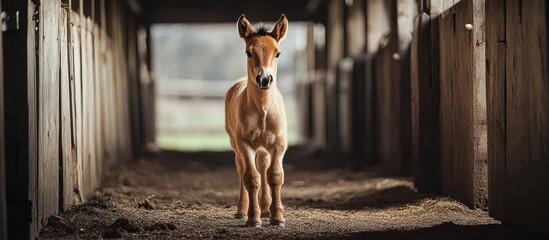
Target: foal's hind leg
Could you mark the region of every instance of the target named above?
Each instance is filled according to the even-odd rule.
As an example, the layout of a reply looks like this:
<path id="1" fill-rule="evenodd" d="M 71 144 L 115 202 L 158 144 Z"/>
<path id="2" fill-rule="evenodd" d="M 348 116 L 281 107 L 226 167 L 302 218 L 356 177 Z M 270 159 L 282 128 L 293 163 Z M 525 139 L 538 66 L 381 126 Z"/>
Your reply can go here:
<path id="1" fill-rule="evenodd" d="M 260 199 L 261 217 L 270 218 L 270 206 L 272 201 L 270 192 L 270 188 L 268 184 L 267 177 L 267 170 L 270 165 L 271 160 L 270 159 L 269 153 L 264 150 L 259 150 L 256 155 L 256 162 L 257 168 L 261 176 Z"/>

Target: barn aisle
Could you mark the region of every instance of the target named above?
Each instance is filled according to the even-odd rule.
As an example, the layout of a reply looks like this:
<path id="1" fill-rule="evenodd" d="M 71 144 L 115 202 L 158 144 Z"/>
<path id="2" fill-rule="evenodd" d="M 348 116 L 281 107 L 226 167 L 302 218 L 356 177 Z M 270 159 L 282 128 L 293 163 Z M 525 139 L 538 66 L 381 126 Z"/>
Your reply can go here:
<path id="1" fill-rule="evenodd" d="M 482 210 L 472 210 L 457 201 L 445 197 L 419 194 L 414 191 L 411 180 L 406 178 L 383 176 L 378 169 L 357 172 L 339 168 L 327 170 L 323 166 L 324 160 L 299 151 L 289 152 L 286 162 L 286 181 L 283 192 L 287 223 L 286 229 L 268 226 L 268 219 L 263 219 L 264 225 L 260 229 L 244 227 L 244 221 L 233 218 L 238 191 L 237 177 L 231 153 L 162 153 L 155 157 L 120 167 L 110 175 L 92 200 L 85 204 L 76 206 L 60 215 L 50 217 L 48 224 L 40 234 L 40 239 L 78 238 L 86 239 L 109 238 L 140 239 L 332 239 L 336 238 L 355 239 L 408 239 L 413 238 L 432 239 L 515 239 L 527 237 L 504 227 Z"/>

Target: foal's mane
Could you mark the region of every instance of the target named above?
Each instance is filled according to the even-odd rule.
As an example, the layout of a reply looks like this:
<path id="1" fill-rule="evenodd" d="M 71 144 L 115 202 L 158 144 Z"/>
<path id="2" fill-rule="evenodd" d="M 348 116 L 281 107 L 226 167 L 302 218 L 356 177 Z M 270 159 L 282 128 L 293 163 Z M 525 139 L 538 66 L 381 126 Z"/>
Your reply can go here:
<path id="1" fill-rule="evenodd" d="M 271 31 L 264 23 L 260 23 L 260 25 L 255 29 L 254 34 L 264 36 L 269 35 Z"/>

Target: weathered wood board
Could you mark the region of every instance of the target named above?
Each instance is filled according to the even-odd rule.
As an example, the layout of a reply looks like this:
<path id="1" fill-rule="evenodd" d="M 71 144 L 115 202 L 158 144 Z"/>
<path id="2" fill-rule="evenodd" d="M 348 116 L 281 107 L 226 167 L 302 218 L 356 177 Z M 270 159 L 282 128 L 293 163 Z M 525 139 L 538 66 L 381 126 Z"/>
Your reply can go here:
<path id="1" fill-rule="evenodd" d="M 42 225 L 46 224 L 48 217 L 58 212 L 59 208 L 59 137 L 60 122 L 59 119 L 60 114 L 59 101 L 59 64 L 60 62 L 58 33 L 59 23 L 60 1 L 47 1 L 40 4 L 40 25 L 38 29 L 39 38 L 37 43 L 39 48 L 40 55 L 38 59 L 38 82 L 37 87 L 38 109 L 38 136 L 37 147 L 38 145 L 37 162 L 38 186 L 37 209 L 38 219 Z"/>
<path id="2" fill-rule="evenodd" d="M 3 43 L 1 33 L 0 36 L 0 132 L 3 134 L 0 134 L 0 174 L 0 193 L 0 239 L 7 239 L 7 226 L 6 222 L 7 218 L 6 203 L 6 190 L 5 165 L 5 158 L 4 129 L 4 93 L 3 95 L 4 90 L 3 53 Z M 0 12 L 2 11 L 1 4 L 0 5 Z"/>
<path id="3" fill-rule="evenodd" d="M 505 168 L 506 172 L 505 183 L 506 209 L 503 213 L 509 223 L 549 235 L 549 228 L 546 220 L 549 215 L 549 208 L 547 204 L 549 200 L 549 138 L 549 96 L 547 11 L 548 7 L 546 1 L 530 1 L 508 0 L 505 4 L 505 48 L 504 52 L 505 56 L 505 134 Z M 495 141 L 502 141 L 497 135 L 492 135 Z"/>
<path id="4" fill-rule="evenodd" d="M 486 0 L 486 71 L 487 91 L 488 157 L 488 163 L 489 169 L 488 174 L 489 186 L 488 190 L 490 215 L 493 217 L 503 221 L 507 221 L 506 212 L 506 198 L 505 194 L 506 182 L 506 155 L 505 151 L 506 105 L 506 93 L 505 86 L 506 70 L 505 65 L 506 59 L 505 48 L 506 50 L 505 35 L 505 1 L 495 0 Z"/>
<path id="5" fill-rule="evenodd" d="M 487 180 L 486 105 L 485 82 L 484 29 L 484 8 L 483 1 L 461 1 L 441 15 L 440 30 L 440 94 L 441 168 L 442 192 L 463 202 L 470 207 L 486 207 L 487 201 Z"/>
<path id="6" fill-rule="evenodd" d="M 61 150 L 61 161 L 60 161 L 62 172 L 62 186 L 61 190 L 62 200 L 61 208 L 66 209 L 78 202 L 78 197 L 74 191 L 77 180 L 76 163 L 76 159 L 73 155 L 72 133 L 73 129 L 72 124 L 72 115 L 71 76 L 69 61 L 70 48 L 69 41 L 69 34 L 70 34 L 67 10 L 63 8 L 60 12 L 59 19 L 59 33 L 60 77 L 60 128 L 61 140 L 60 144 Z"/>

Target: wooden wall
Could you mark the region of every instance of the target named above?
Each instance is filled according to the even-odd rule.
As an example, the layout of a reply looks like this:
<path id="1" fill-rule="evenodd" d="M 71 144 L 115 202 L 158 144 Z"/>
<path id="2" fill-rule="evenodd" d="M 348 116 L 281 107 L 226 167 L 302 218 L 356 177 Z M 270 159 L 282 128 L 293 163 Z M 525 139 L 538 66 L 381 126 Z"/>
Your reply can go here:
<path id="1" fill-rule="evenodd" d="M 487 201 L 487 177 L 486 112 L 484 42 L 484 1 L 480 0 L 461 1 L 441 15 L 440 24 L 440 109 L 441 165 L 442 192 L 463 202 L 470 207 L 486 207 Z"/>
<path id="2" fill-rule="evenodd" d="M 490 216 L 519 227 L 549 235 L 547 222 L 549 195 L 549 130 L 548 25 L 548 16 L 549 5 L 544 1 L 526 1 L 512 0 L 502 1 L 486 0 L 486 49 L 488 108 L 489 178 Z"/>
<path id="3" fill-rule="evenodd" d="M 143 89 L 150 91 L 150 78 L 146 81 L 148 85 L 143 88 L 141 78 L 149 69 L 146 60 L 139 64 L 137 38 L 137 16 L 130 11 L 126 1 L 93 0 L 85 1 L 51 0 L 35 5 L 33 0 L 7 4 L 9 9 L 24 9 L 21 29 L 12 33 L 4 44 L 4 49 L 10 49 L 7 54 L 17 56 L 13 62 L 5 62 L 5 68 L 11 70 L 6 75 L 11 83 L 5 85 L 6 101 L 6 129 L 10 130 L 5 133 L 7 149 L 11 149 L 6 156 L 7 186 L 15 186 L 7 191 L 9 233 L 12 238 L 34 238 L 50 216 L 86 200 L 96 189 L 105 175 L 116 165 L 132 160 L 145 145 L 142 129 L 153 130 L 154 121 L 135 121 L 131 115 L 152 117 L 151 94 L 143 96 Z M 154 133 L 148 132 L 147 139 L 154 138 Z"/>

